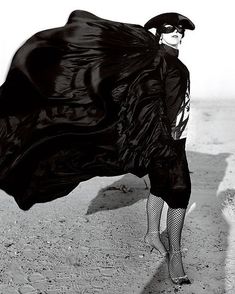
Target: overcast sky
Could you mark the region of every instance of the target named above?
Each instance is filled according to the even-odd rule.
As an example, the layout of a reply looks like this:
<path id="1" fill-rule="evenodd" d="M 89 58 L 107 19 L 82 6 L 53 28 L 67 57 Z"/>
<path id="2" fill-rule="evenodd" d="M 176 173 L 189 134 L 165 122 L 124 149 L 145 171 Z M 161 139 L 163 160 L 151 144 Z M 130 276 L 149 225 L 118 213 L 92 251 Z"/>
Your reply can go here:
<path id="1" fill-rule="evenodd" d="M 179 58 L 186 64 L 190 71 L 191 75 L 191 94 L 192 98 L 219 99 L 235 98 L 235 56 L 234 51 L 235 39 L 234 35 L 235 29 L 233 0 L 206 0 L 202 1 L 180 0 L 168 0 L 164 1 L 154 0 L 137 1 L 131 0 L 120 0 L 116 1 L 108 0 L 43 0 L 39 1 L 25 0 L 17 1 L 13 0 L 1 1 L 0 8 L 0 85 L 4 82 L 8 67 L 14 53 L 19 46 L 28 38 L 33 34 L 41 30 L 64 25 L 71 11 L 78 9 L 87 10 L 100 17 L 117 21 L 133 23 L 144 25 L 144 23 L 155 15 L 166 12 L 178 12 L 190 18 L 196 24 L 196 31 L 187 31 L 181 46 Z"/>

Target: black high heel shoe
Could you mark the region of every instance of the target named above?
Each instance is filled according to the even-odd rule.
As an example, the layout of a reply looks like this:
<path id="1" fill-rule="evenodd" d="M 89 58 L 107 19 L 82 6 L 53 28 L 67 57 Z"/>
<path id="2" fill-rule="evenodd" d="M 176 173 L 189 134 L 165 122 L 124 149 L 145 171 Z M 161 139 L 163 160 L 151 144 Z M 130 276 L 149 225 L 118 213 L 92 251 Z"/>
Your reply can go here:
<path id="1" fill-rule="evenodd" d="M 155 249 L 164 257 L 165 257 L 169 254 L 168 253 L 164 245 L 161 241 L 160 236 L 160 232 L 158 231 L 152 231 L 154 232 L 149 232 L 145 235 L 144 239 L 145 243 L 149 245 L 151 248 L 151 252 Z M 156 242 L 153 242 L 153 239 L 157 240 L 157 242 L 159 245 L 160 246 L 156 246 Z"/>
<path id="2" fill-rule="evenodd" d="M 185 274 L 182 276 L 177 277 L 173 277 L 173 273 L 171 271 L 170 267 L 172 260 L 173 259 L 175 255 L 179 254 L 180 256 L 180 260 L 182 257 L 182 251 L 180 250 L 176 251 L 173 249 L 169 252 L 168 257 L 168 269 L 170 277 L 173 283 L 178 285 L 191 284 L 191 282 L 186 274 Z"/>

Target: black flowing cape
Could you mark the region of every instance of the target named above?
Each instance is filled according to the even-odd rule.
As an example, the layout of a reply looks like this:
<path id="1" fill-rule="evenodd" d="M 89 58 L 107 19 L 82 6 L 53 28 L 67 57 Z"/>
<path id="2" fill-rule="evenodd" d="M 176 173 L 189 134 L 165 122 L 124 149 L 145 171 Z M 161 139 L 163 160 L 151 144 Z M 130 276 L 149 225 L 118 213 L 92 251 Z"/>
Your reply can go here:
<path id="1" fill-rule="evenodd" d="M 162 82 L 163 58 L 157 54 L 158 44 L 156 37 L 139 25 L 116 22 L 102 19 L 86 11 L 77 10 L 72 12 L 65 26 L 36 33 L 21 46 L 14 56 L 5 82 L 0 89 L 0 188 L 14 197 L 20 208 L 26 210 L 36 203 L 49 201 L 66 195 L 81 182 L 95 176 L 111 176 L 130 172 L 138 176 L 142 176 L 148 173 L 148 168 L 154 154 L 155 160 L 166 160 L 175 155 L 171 145 L 171 139 L 169 125 L 166 115 Z"/>

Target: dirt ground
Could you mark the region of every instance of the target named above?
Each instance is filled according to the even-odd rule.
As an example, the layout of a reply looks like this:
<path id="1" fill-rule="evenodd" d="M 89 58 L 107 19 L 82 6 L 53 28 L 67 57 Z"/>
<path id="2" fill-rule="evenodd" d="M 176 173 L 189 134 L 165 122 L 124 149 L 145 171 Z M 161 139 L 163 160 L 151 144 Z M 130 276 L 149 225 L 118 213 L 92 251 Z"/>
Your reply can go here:
<path id="1" fill-rule="evenodd" d="M 183 241 L 185 268 L 193 283 L 182 287 L 174 286 L 168 276 L 167 263 L 156 251 L 150 252 L 150 248 L 142 242 L 146 229 L 146 214 L 145 209 L 149 188 L 148 178 L 141 179 L 129 174 L 117 177 L 95 178 L 81 184 L 68 196 L 49 203 L 36 205 L 28 212 L 21 211 L 10 196 L 1 191 L 0 220 L 0 252 L 1 256 L 0 277 L 0 293 L 7 294 L 41 293 L 46 294 L 73 294 L 77 293 L 96 294 L 142 294 L 175 293 L 198 294 L 203 293 L 230 294 L 235 293 L 235 185 L 234 179 L 235 161 L 235 101 L 200 101 L 195 99 L 192 103 L 192 109 L 187 150 L 192 180 L 193 191 L 184 226 Z M 162 221 L 162 230 L 165 231 L 166 206 Z"/>

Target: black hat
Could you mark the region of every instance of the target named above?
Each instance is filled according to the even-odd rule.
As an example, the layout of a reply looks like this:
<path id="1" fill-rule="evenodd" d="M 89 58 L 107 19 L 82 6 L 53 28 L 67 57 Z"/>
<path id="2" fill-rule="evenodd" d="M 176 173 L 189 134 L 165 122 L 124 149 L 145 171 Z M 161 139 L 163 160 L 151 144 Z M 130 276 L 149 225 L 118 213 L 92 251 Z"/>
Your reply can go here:
<path id="1" fill-rule="evenodd" d="M 158 29 L 164 24 L 170 24 L 175 26 L 179 26 L 180 25 L 185 29 L 194 30 L 195 28 L 195 26 L 192 21 L 188 18 L 178 13 L 170 12 L 172 13 L 164 13 L 156 16 L 150 19 L 144 26 L 147 29 L 155 28 Z"/>

